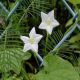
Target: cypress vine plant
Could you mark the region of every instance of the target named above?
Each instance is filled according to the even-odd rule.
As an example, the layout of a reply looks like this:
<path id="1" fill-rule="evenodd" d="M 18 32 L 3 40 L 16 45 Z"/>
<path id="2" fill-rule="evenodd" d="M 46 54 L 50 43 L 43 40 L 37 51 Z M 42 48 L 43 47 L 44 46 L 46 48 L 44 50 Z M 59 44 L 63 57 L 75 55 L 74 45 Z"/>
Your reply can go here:
<path id="1" fill-rule="evenodd" d="M 72 9 L 74 7 L 77 12 L 78 16 L 78 19 L 74 22 L 72 22 L 71 16 L 67 9 L 63 7 L 64 3 L 63 5 L 62 0 L 58 1 L 59 0 L 7 0 L 5 1 L 1 0 L 0 3 L 0 74 L 1 80 L 18 80 L 16 79 L 23 80 L 45 80 L 43 79 L 50 80 L 69 80 L 79 80 L 79 56 L 80 51 L 79 42 L 80 42 L 79 37 L 79 31 L 76 29 L 72 35 L 68 38 L 66 42 L 54 51 L 55 47 L 63 38 L 73 27 L 77 22 L 79 27 L 79 7 L 80 1 L 76 0 L 76 2 L 73 1 L 75 0 L 70 0 L 67 2 L 71 5 Z M 42 39 L 36 48 L 32 47 L 32 44 L 29 43 L 29 47 L 26 46 L 24 47 L 25 51 L 23 49 L 24 44 L 23 43 L 25 39 L 23 39 L 24 38 L 19 36 L 28 36 L 30 31 L 33 27 L 34 25 L 37 33 L 43 35 L 43 37 Z M 30 40 L 28 40 L 29 38 L 24 42 L 29 42 L 31 41 L 33 44 L 34 39 L 36 39 L 35 36 L 31 33 L 33 36 L 34 37 L 30 36 Z M 29 49 L 33 51 L 35 50 L 39 56 L 36 57 L 33 52 L 29 51 L 26 50 L 29 48 Z M 45 30 L 40 30 L 39 28 L 48 30 L 47 31 L 47 35 Z M 40 62 L 40 55 L 43 59 Z M 65 15 L 67 11 L 67 17 L 65 17 Z M 36 37 L 40 39 L 37 35 L 35 33 Z M 54 30 L 52 30 L 54 26 L 55 27 Z M 40 67 L 41 62 L 43 62 L 41 66 Z M 41 21 L 41 17 L 42 19 L 42 24 Z M 52 9 L 52 13 L 50 12 Z M 21 38 L 23 41 L 22 43 Z M 24 43 L 27 44 L 28 44 L 28 43 Z M 64 11 L 64 15 L 63 13 Z M 68 24 L 67 22 L 68 20 Z M 77 56 L 76 54 L 77 52 Z"/>

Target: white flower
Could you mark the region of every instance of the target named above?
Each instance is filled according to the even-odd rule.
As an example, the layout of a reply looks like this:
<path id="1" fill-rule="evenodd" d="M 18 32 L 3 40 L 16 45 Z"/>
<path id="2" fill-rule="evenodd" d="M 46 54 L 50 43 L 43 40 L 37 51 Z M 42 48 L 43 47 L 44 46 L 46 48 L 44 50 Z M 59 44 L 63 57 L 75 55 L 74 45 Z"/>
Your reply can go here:
<path id="1" fill-rule="evenodd" d="M 43 12 L 41 12 L 41 16 L 42 20 L 41 24 L 39 26 L 40 29 L 45 29 L 48 33 L 49 34 L 51 35 L 53 28 L 54 28 L 59 25 L 59 23 L 54 17 L 54 10 L 51 11 L 47 14 L 46 14 Z"/>
<path id="2" fill-rule="evenodd" d="M 29 34 L 29 37 L 23 36 L 20 37 L 20 39 L 24 42 L 24 46 L 23 51 L 25 52 L 29 50 L 33 50 L 31 51 L 38 53 L 38 44 L 41 39 L 43 36 L 39 34 L 36 34 L 35 27 L 33 27 Z"/>

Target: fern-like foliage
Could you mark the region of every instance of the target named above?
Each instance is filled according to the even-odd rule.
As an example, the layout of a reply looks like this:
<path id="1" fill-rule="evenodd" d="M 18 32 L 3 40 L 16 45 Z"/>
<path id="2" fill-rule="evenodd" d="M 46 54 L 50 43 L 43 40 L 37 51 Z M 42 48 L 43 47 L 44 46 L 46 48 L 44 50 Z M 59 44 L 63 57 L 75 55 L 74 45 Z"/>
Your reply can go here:
<path id="1" fill-rule="evenodd" d="M 8 4 L 8 7 L 6 7 L 9 12 L 9 14 L 5 13 L 0 7 L 0 11 L 1 9 L 0 15 L 4 17 L 1 17 L 3 20 L 1 24 L 5 23 L 3 24 L 5 25 L 1 25 L 0 30 L 0 71 L 4 73 L 9 72 L 11 69 L 13 72 L 20 73 L 22 61 L 25 59 L 27 59 L 26 55 L 27 57 L 28 56 L 30 59 L 30 56 L 27 55 L 29 53 L 23 53 L 22 49 L 23 47 L 23 45 L 20 39 L 20 35 L 28 35 L 28 32 L 30 28 L 30 26 L 32 27 L 30 24 L 29 26 L 29 22 L 32 22 L 31 16 L 32 18 L 36 16 L 34 15 L 37 14 L 38 18 L 37 18 L 39 21 L 39 16 L 42 9 L 42 11 L 44 10 L 46 11 L 48 9 L 49 5 L 48 0 L 46 3 L 45 1 L 47 0 L 42 1 L 44 0 L 19 0 L 21 1 L 17 0 L 12 3 L 8 2 L 9 6 Z M 21 2 L 18 4 L 20 5 L 16 7 L 16 6 L 18 2 Z M 7 2 L 3 2 L 4 4 Z M 48 4 L 48 8 L 47 6 Z M 7 19 L 8 18 L 10 19 Z"/>
<path id="2" fill-rule="evenodd" d="M 5 49 L 0 49 L 0 71 L 3 72 L 9 72 L 11 70 L 18 74 L 20 73 L 21 67 L 21 65 L 22 67 L 21 62 L 23 58 L 23 54 L 24 55 L 21 49 L 17 48 L 9 48 L 11 49 L 7 49 L 3 50 Z"/>
<path id="3" fill-rule="evenodd" d="M 80 43 L 79 39 L 80 41 L 79 34 L 80 36 L 79 32 L 78 34 L 74 36 L 67 41 L 62 44 L 64 45 L 60 45 L 62 46 L 58 49 L 58 54 L 65 59 L 66 59 L 72 63 L 74 67 L 75 66 L 78 66 L 79 65 L 78 60 L 78 59 L 80 55 L 80 45 L 79 47 Z"/>
<path id="4" fill-rule="evenodd" d="M 12 29 L 12 24 L 10 23 L 5 30 L 1 30 L 0 33 L 1 31 L 0 42 L 0 71 L 4 73 L 9 72 L 11 70 L 16 73 L 19 74 L 21 70 L 22 64 L 23 59 L 24 61 L 25 56 L 27 60 L 27 57 L 31 58 L 28 56 L 26 57 L 26 54 L 28 53 L 24 53 L 22 50 L 22 46 L 23 46 L 19 38 L 20 38 L 19 34 L 17 32 L 13 27 Z"/>
<path id="5" fill-rule="evenodd" d="M 63 37 L 64 34 L 63 34 L 61 30 L 57 29 L 55 31 L 54 29 L 52 35 L 48 35 L 47 45 L 46 42 L 46 36 L 45 38 L 41 44 L 40 46 L 44 46 L 40 49 L 42 49 L 42 53 L 45 53 L 43 55 L 48 53 L 50 52 L 51 53 L 54 48 L 59 42 Z M 46 53 L 45 52 L 45 46 L 46 48 Z M 45 45 L 46 43 L 46 46 Z"/>

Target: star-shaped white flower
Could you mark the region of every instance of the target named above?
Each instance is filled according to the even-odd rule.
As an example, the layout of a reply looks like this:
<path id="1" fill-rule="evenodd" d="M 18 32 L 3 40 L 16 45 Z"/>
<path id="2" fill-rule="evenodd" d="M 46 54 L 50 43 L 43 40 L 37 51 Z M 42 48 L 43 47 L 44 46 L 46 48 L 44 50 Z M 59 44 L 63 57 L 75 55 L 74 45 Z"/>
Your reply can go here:
<path id="1" fill-rule="evenodd" d="M 41 24 L 39 26 L 40 29 L 45 29 L 48 33 L 49 34 L 51 35 L 53 28 L 54 28 L 59 25 L 59 23 L 54 17 L 54 10 L 51 11 L 47 14 L 46 14 L 43 12 L 41 12 L 41 16 L 42 20 Z"/>
<path id="2" fill-rule="evenodd" d="M 36 53 L 38 53 L 38 44 L 41 39 L 43 36 L 39 34 L 36 34 L 35 27 L 33 27 L 29 34 L 29 37 L 23 36 L 20 37 L 20 39 L 24 42 L 24 46 L 23 51 L 25 52 L 29 50 L 31 50 Z"/>

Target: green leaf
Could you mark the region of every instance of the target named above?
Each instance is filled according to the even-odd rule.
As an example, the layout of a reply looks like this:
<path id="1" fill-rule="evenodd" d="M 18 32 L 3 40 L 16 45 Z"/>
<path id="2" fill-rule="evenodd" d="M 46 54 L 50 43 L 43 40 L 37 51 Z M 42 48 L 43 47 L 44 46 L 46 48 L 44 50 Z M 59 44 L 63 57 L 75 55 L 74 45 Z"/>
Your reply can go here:
<path id="1" fill-rule="evenodd" d="M 69 2 L 71 2 L 73 4 L 80 4 L 80 0 L 69 0 Z"/>
<path id="2" fill-rule="evenodd" d="M 3 72 L 7 72 L 11 70 L 18 74 L 19 72 L 20 74 L 21 67 L 21 63 L 24 58 L 25 54 L 26 53 L 22 53 L 24 52 L 19 48 L 12 48 L 8 49 L 5 49 L 7 50 L 1 49 L 0 50 L 0 71 Z M 27 57 L 28 59 L 29 57 L 30 56 Z M 26 55 L 27 56 L 27 52 Z M 29 55 L 29 54 L 28 53 L 28 55 Z"/>
<path id="3" fill-rule="evenodd" d="M 4 33 L 1 33 L 0 40 L 0 71 L 5 73 L 10 71 L 11 70 L 16 73 L 19 74 L 17 73 L 21 73 L 20 72 L 22 65 L 21 66 L 22 60 L 26 60 L 30 58 L 31 54 L 29 52 L 28 54 L 23 52 L 23 50 L 22 52 L 23 46 L 20 40 L 20 35 L 19 37 L 18 31 L 17 31 L 13 28 L 11 28 L 12 24 L 11 22 L 9 26 L 8 24 L 8 27 L 3 31 L 2 32 Z"/>
<path id="4" fill-rule="evenodd" d="M 74 43 L 80 40 L 80 33 L 72 37 L 69 41 L 70 43 Z"/>
<path id="5" fill-rule="evenodd" d="M 79 80 L 79 75 L 78 74 L 73 67 L 68 61 L 64 60 L 58 56 L 57 55 L 53 56 L 54 55 L 50 54 L 44 58 L 44 69 L 41 70 L 38 74 L 34 75 L 34 79 L 32 80 Z"/>
<path id="6" fill-rule="evenodd" d="M 73 21 L 72 17 L 71 20 L 70 18 L 66 24 L 66 27 L 68 27 L 73 23 L 72 19 Z"/>
<path id="7" fill-rule="evenodd" d="M 80 25 L 80 9 L 78 9 L 78 22 Z"/>
<path id="8" fill-rule="evenodd" d="M 28 53 L 24 54 L 23 60 L 27 60 L 30 59 L 31 55 L 31 53 L 27 52 Z"/>

